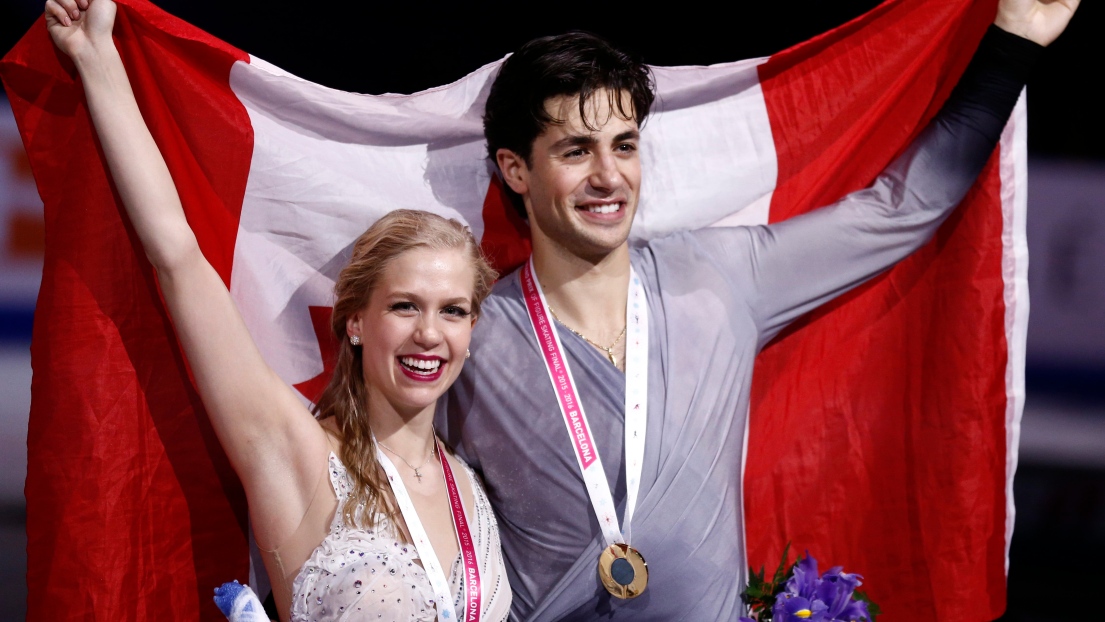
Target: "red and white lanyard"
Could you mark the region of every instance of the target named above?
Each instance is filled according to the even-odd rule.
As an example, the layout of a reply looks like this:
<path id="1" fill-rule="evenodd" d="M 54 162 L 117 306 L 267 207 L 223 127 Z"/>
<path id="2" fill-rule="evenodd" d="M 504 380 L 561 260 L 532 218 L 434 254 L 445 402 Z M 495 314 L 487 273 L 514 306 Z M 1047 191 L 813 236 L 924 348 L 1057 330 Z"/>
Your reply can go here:
<path id="1" fill-rule="evenodd" d="M 526 308 L 548 372 L 593 507 L 608 546 L 615 544 L 631 544 L 632 519 L 637 500 L 644 455 L 647 416 L 648 342 L 648 312 L 644 289 L 638 276 L 631 266 L 626 309 L 626 330 L 625 441 L 627 497 L 623 523 L 619 530 L 615 507 L 606 475 L 563 348 L 542 290 L 536 276 L 531 257 L 521 272 L 521 282 Z"/>
<path id="2" fill-rule="evenodd" d="M 447 576 L 441 566 L 397 469 L 377 444 L 377 459 L 384 469 L 405 522 L 434 593 L 439 622 L 451 622 L 458 620 L 465 622 L 477 622 L 481 619 L 483 598 L 481 577 L 475 543 L 453 472 L 435 436 L 435 448 L 441 464 L 462 561 L 464 588 L 464 610 L 460 612 L 453 611 L 453 596 Z"/>

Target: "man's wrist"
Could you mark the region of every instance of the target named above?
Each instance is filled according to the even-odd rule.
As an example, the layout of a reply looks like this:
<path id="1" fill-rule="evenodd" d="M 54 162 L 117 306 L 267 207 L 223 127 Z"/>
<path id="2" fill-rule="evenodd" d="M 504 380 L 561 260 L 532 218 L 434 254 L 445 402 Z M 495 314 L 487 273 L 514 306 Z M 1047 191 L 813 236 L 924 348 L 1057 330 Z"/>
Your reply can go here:
<path id="1" fill-rule="evenodd" d="M 988 30 L 981 41 L 976 55 L 978 64 L 987 66 L 992 70 L 999 70 L 1022 83 L 1026 82 L 1033 69 L 1038 63 L 1044 52 L 1044 46 L 1003 28 L 995 23 Z"/>
<path id="2" fill-rule="evenodd" d="M 943 118 L 975 129 L 996 143 L 1033 69 L 1038 63 L 1044 49 L 1041 45 L 992 25 L 986 32 L 966 69 L 940 113 Z"/>
<path id="3" fill-rule="evenodd" d="M 999 10 L 993 24 L 996 27 L 1007 33 L 1023 38 L 1028 39 L 1029 31 L 1029 24 L 1022 21 L 1016 21 L 1006 18 L 1004 14 Z"/>

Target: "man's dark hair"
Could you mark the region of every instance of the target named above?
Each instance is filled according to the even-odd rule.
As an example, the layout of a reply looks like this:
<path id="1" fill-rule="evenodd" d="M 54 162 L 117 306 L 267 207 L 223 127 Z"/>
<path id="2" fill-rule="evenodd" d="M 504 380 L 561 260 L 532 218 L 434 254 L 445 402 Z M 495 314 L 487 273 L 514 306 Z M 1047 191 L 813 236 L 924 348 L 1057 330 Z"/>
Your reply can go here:
<path id="1" fill-rule="evenodd" d="M 503 63 L 489 93 L 483 120 L 489 155 L 495 162 L 497 149 L 506 148 L 519 155 L 529 166 L 534 141 L 550 124 L 563 123 L 562 119 L 553 118 L 544 107 L 547 99 L 563 95 L 578 95 L 581 118 L 588 128 L 592 128 L 585 112 L 585 105 L 593 94 L 604 88 L 610 91 L 612 109 L 625 118 L 631 118 L 642 126 L 654 100 L 654 83 L 651 71 L 639 58 L 616 49 L 608 42 L 592 34 L 577 31 L 561 35 L 540 38 L 529 41 Z M 521 199 L 507 187 L 507 191 L 522 217 L 527 217 Z M 619 93 L 627 94 L 633 110 L 625 110 L 625 103 Z"/>

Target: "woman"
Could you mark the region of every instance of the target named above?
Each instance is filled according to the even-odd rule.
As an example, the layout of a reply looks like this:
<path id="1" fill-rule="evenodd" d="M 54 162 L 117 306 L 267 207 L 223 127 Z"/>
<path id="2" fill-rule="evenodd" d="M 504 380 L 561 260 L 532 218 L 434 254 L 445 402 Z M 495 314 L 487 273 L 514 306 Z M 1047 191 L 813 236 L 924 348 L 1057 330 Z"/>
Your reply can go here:
<path id="1" fill-rule="evenodd" d="M 45 20 L 54 43 L 75 62 L 84 86 L 91 115 L 117 190 L 146 253 L 157 272 L 160 286 L 211 422 L 246 491 L 255 535 L 271 579 L 281 620 L 430 620 L 478 610 L 481 620 L 505 620 L 511 603 L 495 522 L 485 495 L 470 469 L 441 449 L 432 427 L 435 401 L 459 375 L 480 306 L 494 278 L 470 233 L 457 222 L 420 212 L 400 211 L 383 218 L 356 241 L 352 259 L 336 283 L 332 328 L 342 343 L 333 379 L 316 404 L 317 420 L 263 361 L 221 279 L 201 253 L 166 166 L 142 118 L 111 34 L 116 8 L 112 0 L 48 0 Z"/>

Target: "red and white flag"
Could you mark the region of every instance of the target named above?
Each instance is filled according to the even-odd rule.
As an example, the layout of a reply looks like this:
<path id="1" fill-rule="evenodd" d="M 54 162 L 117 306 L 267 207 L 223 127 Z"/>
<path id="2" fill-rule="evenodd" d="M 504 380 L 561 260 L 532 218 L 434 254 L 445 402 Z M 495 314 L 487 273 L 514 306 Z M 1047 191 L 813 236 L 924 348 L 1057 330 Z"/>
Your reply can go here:
<path id="1" fill-rule="evenodd" d="M 744 467 L 749 562 L 774 566 L 786 543 L 865 576 L 870 595 L 896 620 L 990 620 L 1002 613 L 1013 510 L 1011 495 L 1023 385 L 1026 292 L 1024 107 L 1022 101 L 979 182 L 932 242 L 895 268 L 798 322 L 764 350 L 757 362 L 746 463 Z M 72 65 L 56 53 L 39 22 L 0 64 L 45 207 L 47 250 L 32 345 L 34 373 L 27 488 L 29 618 L 34 619 L 220 619 L 211 590 L 230 578 L 249 579 L 248 532 L 244 495 L 209 426 L 162 304 L 154 275 L 117 203 Z M 115 35 L 144 116 L 171 170 L 202 249 L 227 284 L 265 358 L 287 382 L 313 397 L 329 371 L 328 311 L 332 285 L 354 238 L 383 213 L 396 208 L 419 208 L 467 221 L 500 268 L 515 267 L 528 253 L 525 226 L 509 209 L 484 155 L 480 116 L 496 62 L 455 83 L 409 96 L 343 93 L 298 79 L 138 0 L 122 0 Z M 847 25 L 770 58 L 706 67 L 655 68 L 660 97 L 642 137 L 643 190 L 633 236 L 646 239 L 685 228 L 775 222 L 825 204 L 866 185 L 914 137 L 946 98 L 994 14 L 992 2 L 902 0 L 885 4 Z"/>

